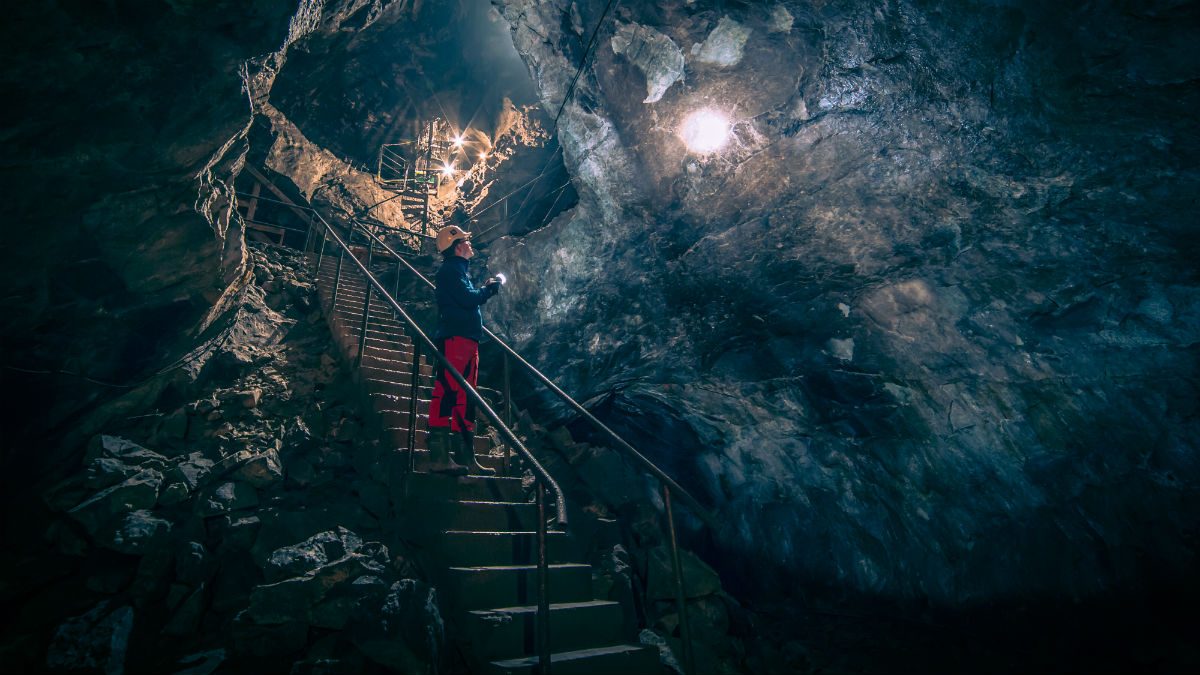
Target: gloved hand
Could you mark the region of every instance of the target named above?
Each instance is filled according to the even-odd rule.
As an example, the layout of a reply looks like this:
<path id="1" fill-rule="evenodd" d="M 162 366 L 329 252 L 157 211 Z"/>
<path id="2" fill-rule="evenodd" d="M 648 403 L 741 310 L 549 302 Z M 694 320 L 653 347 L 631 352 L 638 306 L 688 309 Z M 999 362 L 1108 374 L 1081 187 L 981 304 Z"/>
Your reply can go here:
<path id="1" fill-rule="evenodd" d="M 501 284 L 500 280 L 496 277 L 492 277 L 485 282 L 484 287 L 488 289 L 491 294 L 494 295 L 498 294 Z"/>

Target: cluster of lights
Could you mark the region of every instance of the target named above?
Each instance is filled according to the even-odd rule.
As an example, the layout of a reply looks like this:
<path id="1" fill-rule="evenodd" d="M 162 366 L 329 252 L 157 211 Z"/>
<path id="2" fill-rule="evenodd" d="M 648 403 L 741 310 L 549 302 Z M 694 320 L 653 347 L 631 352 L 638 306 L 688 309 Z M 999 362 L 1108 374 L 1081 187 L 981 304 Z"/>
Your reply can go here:
<path id="1" fill-rule="evenodd" d="M 469 143 L 466 136 L 467 133 L 465 129 L 463 132 L 451 134 L 448 138 L 455 154 L 469 154 L 466 147 Z M 453 160 L 445 159 L 440 170 L 442 176 L 446 178 L 452 178 L 458 171 Z M 485 161 L 489 156 L 486 149 L 478 153 L 478 161 Z"/>
<path id="2" fill-rule="evenodd" d="M 684 122 L 679 132 L 680 137 L 691 152 L 706 155 L 714 153 L 724 146 L 730 137 L 731 123 L 724 115 L 711 109 L 702 109 L 691 114 Z M 450 135 L 449 140 L 456 153 L 466 153 L 465 147 L 467 143 L 466 132 Z M 457 171 L 454 161 L 444 160 L 441 170 L 442 177 L 451 178 Z M 486 150 L 478 153 L 478 161 L 485 161 L 489 156 Z"/>

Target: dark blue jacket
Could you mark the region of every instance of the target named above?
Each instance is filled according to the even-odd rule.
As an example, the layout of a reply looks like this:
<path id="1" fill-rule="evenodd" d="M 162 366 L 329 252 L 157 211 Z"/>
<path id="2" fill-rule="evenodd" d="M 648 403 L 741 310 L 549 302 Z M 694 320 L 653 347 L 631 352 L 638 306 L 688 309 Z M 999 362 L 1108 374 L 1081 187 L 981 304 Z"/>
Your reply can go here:
<path id="1" fill-rule="evenodd" d="M 458 256 L 453 256 L 443 262 L 435 276 L 436 296 L 439 312 L 439 320 L 434 339 L 443 339 L 451 337 L 464 337 L 478 342 L 482 336 L 482 319 L 480 306 L 495 294 L 494 288 L 486 287 L 475 289 L 467 274 L 469 260 Z"/>

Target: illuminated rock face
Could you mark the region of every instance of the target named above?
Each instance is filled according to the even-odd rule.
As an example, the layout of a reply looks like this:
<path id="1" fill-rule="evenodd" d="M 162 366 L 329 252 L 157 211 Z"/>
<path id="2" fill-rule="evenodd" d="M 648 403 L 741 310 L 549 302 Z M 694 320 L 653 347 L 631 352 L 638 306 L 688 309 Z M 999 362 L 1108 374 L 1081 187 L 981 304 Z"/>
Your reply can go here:
<path id="1" fill-rule="evenodd" d="M 1168 582 L 1196 566 L 1196 338 L 1200 334 L 1194 217 L 1197 171 L 1195 8 L 1174 1 L 1090 4 L 845 1 L 614 3 L 569 101 L 566 94 L 607 1 L 507 0 L 499 4 L 549 120 L 562 108 L 556 130 L 580 203 L 542 229 L 540 213 L 480 255 L 510 279 L 488 319 L 566 389 L 586 401 L 718 513 L 717 557 L 749 593 L 820 589 L 954 605 L 1010 597 L 1084 598 Z M 131 384 L 197 343 L 194 331 L 218 313 L 246 270 L 239 224 L 223 220 L 251 111 L 238 70 L 249 60 L 252 92 L 276 106 L 315 145 L 362 164 L 399 118 L 370 117 L 400 104 L 401 87 L 376 87 L 378 75 L 421 82 L 428 73 L 402 59 L 394 41 L 429 3 L 253 2 L 233 11 L 220 3 L 173 3 L 137 14 L 120 3 L 59 3 L 68 9 L 13 8 L 4 21 L 5 71 L 17 86 L 5 116 L 6 284 L 1 317 L 4 365 L 88 375 L 91 379 L 4 370 L 6 428 L 92 435 L 106 419 L 154 413 L 159 390 L 138 390 L 98 413 L 95 408 Z M 701 108 L 731 119 L 731 138 L 717 153 L 693 155 L 679 137 L 683 122 Z M 4 447 L 9 480 L 33 483 L 25 463 L 55 464 L 32 433 Z M 549 147 L 492 187 L 496 195 L 524 184 L 548 163 Z M 560 179 L 553 164 L 538 193 L 548 204 Z M 303 39 L 275 78 L 288 37 Z"/>
<path id="2" fill-rule="evenodd" d="M 557 130 L 581 194 L 579 206 L 539 232 L 489 247 L 489 266 L 512 273 L 504 295 L 486 309 L 526 354 L 582 400 L 607 396 L 606 417 L 722 515 L 721 547 L 748 586 L 762 590 L 822 586 L 950 604 L 1004 597 L 1082 598 L 1143 587 L 1194 567 L 1197 508 L 1195 344 L 1200 333 L 1195 236 L 1197 59 L 1179 26 L 1196 24 L 1195 10 L 1162 1 L 1125 14 L 1108 2 L 1077 9 L 1029 3 L 920 2 L 626 3 L 609 16 L 571 98 L 563 105 L 586 41 L 606 2 L 501 2 L 547 109 L 564 108 Z M 663 36 L 687 55 L 679 81 L 646 100 L 647 67 L 625 45 L 632 34 Z M 677 134 L 684 119 L 700 107 L 718 109 L 734 121 L 729 145 L 713 155 L 690 154 Z M 572 6 L 576 24 L 559 20 Z"/>
<path id="3" fill-rule="evenodd" d="M 245 60 L 272 52 L 281 45 L 295 2 L 277 0 L 260 3 L 235 19 L 214 3 L 174 3 L 152 9 L 100 4 L 13 7 L 0 30 L 5 47 L 2 59 L 5 87 L 3 190 L 6 226 L 0 261 L 5 276 L 0 310 L 4 365 L 42 372 L 4 371 L 5 388 L 23 393 L 7 397 L 3 418 L 14 461 L 49 457 L 44 449 L 30 453 L 27 446 L 44 442 L 41 433 L 89 424 L 80 411 L 128 390 L 154 370 L 190 347 L 187 343 L 229 284 L 244 272 L 241 227 L 222 218 L 230 200 L 227 188 L 244 145 L 221 148 L 249 122 L 249 106 L 237 70 Z"/>

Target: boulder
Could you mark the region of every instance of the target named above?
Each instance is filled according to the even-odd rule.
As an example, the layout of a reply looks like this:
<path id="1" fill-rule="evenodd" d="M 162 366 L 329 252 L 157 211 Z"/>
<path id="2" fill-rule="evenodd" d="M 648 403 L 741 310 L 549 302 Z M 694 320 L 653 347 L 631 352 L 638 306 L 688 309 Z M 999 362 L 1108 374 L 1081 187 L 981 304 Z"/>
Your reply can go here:
<path id="1" fill-rule="evenodd" d="M 259 657 L 290 653 L 298 651 L 307 643 L 308 627 L 305 623 L 295 622 L 288 622 L 276 624 L 261 624 L 249 619 L 246 610 L 236 616 L 232 625 L 232 633 L 234 648 L 237 652 Z"/>
<path id="2" fill-rule="evenodd" d="M 230 550 L 249 551 L 253 545 L 262 526 L 261 520 L 255 515 L 248 515 L 240 516 L 230 515 L 223 518 L 223 534 L 221 548 Z"/>
<path id="3" fill-rule="evenodd" d="M 313 605 L 309 613 L 309 624 L 318 627 L 339 630 L 344 628 L 361 605 L 374 607 L 381 606 L 389 591 L 389 586 L 383 579 L 374 575 L 363 575 L 346 584 L 338 584 L 319 602 Z"/>
<path id="4" fill-rule="evenodd" d="M 249 484 L 238 481 L 227 481 L 214 485 L 210 488 L 203 491 L 196 501 L 196 510 L 198 515 L 205 517 L 215 516 L 242 509 L 256 507 L 259 502 L 256 490 Z"/>
<path id="5" fill-rule="evenodd" d="M 168 623 L 163 627 L 162 632 L 167 635 L 177 636 L 181 637 L 193 634 L 199 627 L 207 602 L 204 584 L 202 584 L 186 596 Z"/>
<path id="6" fill-rule="evenodd" d="M 403 672 L 421 673 L 436 672 L 444 646 L 444 625 L 438 609 L 436 591 L 433 587 L 415 579 L 403 579 L 392 584 L 379 606 L 363 601 L 346 627 L 350 639 L 368 658 L 388 668 Z"/>
<path id="7" fill-rule="evenodd" d="M 182 545 L 175 558 L 175 577 L 177 581 L 194 586 L 198 586 L 210 580 L 216 571 L 218 563 L 202 543 L 195 541 L 187 541 Z"/>
<path id="8" fill-rule="evenodd" d="M 218 669 L 225 660 L 227 655 L 224 647 L 203 652 L 190 654 L 181 658 L 178 662 L 178 667 L 174 675 L 210 675 Z"/>
<path id="9" fill-rule="evenodd" d="M 262 390 L 258 388 L 254 388 L 246 391 L 240 392 L 238 396 L 238 400 L 244 408 L 251 409 L 256 408 L 260 402 L 263 394 Z"/>
<path id="10" fill-rule="evenodd" d="M 103 489 L 119 483 L 140 472 L 140 466 L 126 464 L 119 459 L 112 457 L 98 457 L 86 466 L 84 474 L 84 485 L 93 489 Z"/>
<path id="11" fill-rule="evenodd" d="M 266 449 L 250 457 L 233 472 L 234 477 L 250 484 L 257 488 L 262 488 L 280 482 L 283 478 L 283 468 L 277 452 L 273 449 Z"/>
<path id="12" fill-rule="evenodd" d="M 339 559 L 364 547 L 362 539 L 353 532 L 343 527 L 319 533 L 297 544 L 278 548 L 268 556 L 263 567 L 265 576 L 269 582 L 306 574 L 315 570 L 333 560 Z M 386 548 L 381 545 L 376 545 L 382 548 L 382 559 L 378 561 L 386 565 L 387 555 Z M 378 552 L 373 545 L 366 555 L 378 558 Z"/>
<path id="13" fill-rule="evenodd" d="M 172 506 L 186 501 L 192 492 L 181 482 L 171 483 L 161 490 L 158 499 L 158 505 L 165 507 Z"/>
<path id="14" fill-rule="evenodd" d="M 164 417 L 158 427 L 156 438 L 161 441 L 183 440 L 187 435 L 188 425 L 188 418 L 187 411 L 183 408 L 179 408 Z"/>
<path id="15" fill-rule="evenodd" d="M 126 514 L 117 518 L 108 535 L 99 542 L 106 547 L 119 552 L 134 555 L 140 555 L 163 540 L 171 532 L 172 522 L 154 515 L 150 510 L 140 509 Z"/>
<path id="16" fill-rule="evenodd" d="M 127 605 L 109 611 L 109 601 L 102 601 L 85 614 L 67 619 L 56 630 L 46 654 L 46 667 L 51 670 L 82 670 L 102 672 L 106 675 L 120 675 L 124 673 L 127 648 L 134 619 L 134 609 Z"/>
<path id="17" fill-rule="evenodd" d="M 89 444 L 84 459 L 85 466 L 99 458 L 105 457 L 118 459 L 124 464 L 156 469 L 162 471 L 166 465 L 166 458 L 162 455 L 147 449 L 129 440 L 114 436 L 104 435 L 97 435 Z"/>
<path id="18" fill-rule="evenodd" d="M 246 618 L 260 624 L 279 624 L 295 621 L 314 623 L 314 608 L 332 594 L 345 593 L 344 587 L 363 575 L 376 576 L 386 574 L 386 568 L 372 557 L 351 553 L 338 560 L 321 566 L 301 576 L 291 578 L 275 583 L 258 585 L 251 593 L 250 604 L 246 612 Z M 326 617 L 333 610 L 326 609 Z M 323 611 L 317 611 L 316 615 L 321 616 Z"/>
<path id="19" fill-rule="evenodd" d="M 200 452 L 193 452 L 166 474 L 167 481 L 183 483 L 188 490 L 194 490 L 198 488 L 214 468 L 214 462 L 206 457 Z"/>
<path id="20" fill-rule="evenodd" d="M 648 556 L 647 585 L 647 598 L 653 601 L 662 600 L 674 600 L 677 596 L 675 576 L 670 551 L 666 546 L 657 546 L 650 550 Z M 680 549 L 679 554 L 686 596 L 690 599 L 720 593 L 722 589 L 720 579 L 716 572 L 693 553 L 689 551 Z"/>
<path id="21" fill-rule="evenodd" d="M 146 469 L 119 483 L 101 491 L 69 510 L 68 514 L 84 526 L 94 536 L 118 515 L 136 510 L 153 508 L 157 502 L 159 488 L 163 481 L 163 476 L 158 470 Z"/>

